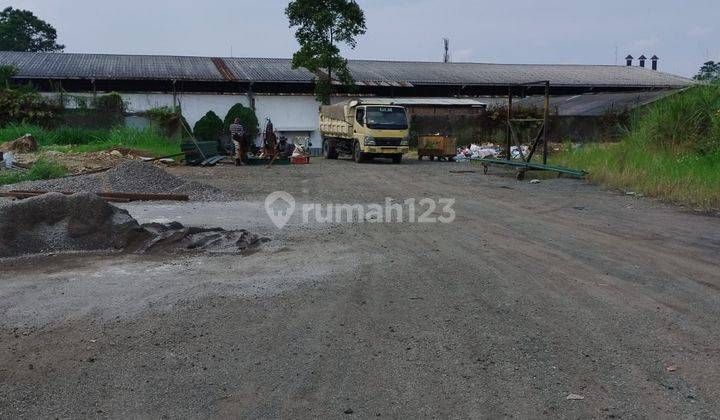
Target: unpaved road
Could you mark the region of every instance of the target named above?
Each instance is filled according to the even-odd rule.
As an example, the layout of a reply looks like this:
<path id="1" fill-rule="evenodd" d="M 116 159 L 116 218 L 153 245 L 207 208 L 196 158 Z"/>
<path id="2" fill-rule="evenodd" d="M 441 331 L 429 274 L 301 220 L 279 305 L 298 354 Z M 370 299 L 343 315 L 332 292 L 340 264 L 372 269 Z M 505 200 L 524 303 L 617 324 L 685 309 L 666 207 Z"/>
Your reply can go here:
<path id="1" fill-rule="evenodd" d="M 273 239 L 257 252 L 243 256 L 189 256 L 163 260 L 138 256 L 57 256 L 4 263 L 0 276 L 0 417 L 377 417 L 688 417 L 719 418 L 720 410 L 720 219 L 612 192 L 579 181 L 553 178 L 534 185 L 465 165 L 444 163 L 365 164 L 315 159 L 311 165 L 272 168 L 177 168 L 174 173 L 245 194 L 244 202 L 127 205 L 139 221 L 180 220 L 185 223 L 248 229 Z M 454 197 L 457 219 L 451 224 L 372 223 L 300 224 L 296 220 L 279 232 L 264 214 L 264 196 L 281 188 L 305 203 L 383 203 L 385 199 Z M 567 400 L 569 394 L 581 395 L 583 400 Z M 478 173 L 449 173 L 470 168 Z"/>

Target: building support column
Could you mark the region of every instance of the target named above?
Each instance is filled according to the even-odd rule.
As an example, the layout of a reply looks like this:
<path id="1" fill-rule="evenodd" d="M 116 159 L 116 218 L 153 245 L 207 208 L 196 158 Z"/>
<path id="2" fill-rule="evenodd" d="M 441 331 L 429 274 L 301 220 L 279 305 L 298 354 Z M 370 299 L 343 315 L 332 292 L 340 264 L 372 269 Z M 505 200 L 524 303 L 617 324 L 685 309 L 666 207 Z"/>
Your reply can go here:
<path id="1" fill-rule="evenodd" d="M 253 91 L 253 84 L 254 83 L 250 82 L 249 87 L 247 93 L 248 98 L 250 107 L 253 111 L 254 113 L 256 110 L 255 99 Z"/>

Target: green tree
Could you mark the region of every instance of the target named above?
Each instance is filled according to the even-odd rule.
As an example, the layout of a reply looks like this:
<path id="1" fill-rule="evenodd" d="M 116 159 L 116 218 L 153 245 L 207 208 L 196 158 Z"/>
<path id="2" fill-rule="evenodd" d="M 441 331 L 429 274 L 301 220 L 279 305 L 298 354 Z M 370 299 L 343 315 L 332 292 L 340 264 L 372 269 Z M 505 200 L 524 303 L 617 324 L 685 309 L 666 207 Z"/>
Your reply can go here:
<path id="1" fill-rule="evenodd" d="M 193 129 L 194 134 L 197 139 L 204 141 L 219 141 L 219 140 L 223 133 L 223 122 L 213 111 L 209 111 L 201 119 L 197 121 Z"/>
<path id="2" fill-rule="evenodd" d="M 10 89 L 11 85 L 11 79 L 18 74 L 18 70 L 15 66 L 9 65 L 2 65 L 0 68 L 0 89 Z"/>
<path id="3" fill-rule="evenodd" d="M 240 103 L 238 103 L 232 106 L 225 117 L 223 124 L 224 133 L 228 133 L 230 124 L 232 124 L 235 118 L 239 118 L 244 129 L 246 139 L 255 139 L 259 133 L 258 120 L 254 111 L 250 108 L 246 107 Z"/>
<path id="4" fill-rule="evenodd" d="M 365 33 L 366 29 L 364 13 L 355 0 L 292 0 L 285 10 L 291 28 L 297 27 L 295 36 L 301 48 L 293 55 L 292 63 L 294 68 L 303 67 L 319 75 L 316 84 L 316 95 L 321 102 L 328 104 L 332 90 L 332 83 L 333 73 L 337 74 L 339 80 L 346 85 L 354 84 L 347 66 L 347 60 L 341 56 L 337 43 L 343 43 L 354 49 L 356 45 L 356 37 Z"/>
<path id="5" fill-rule="evenodd" d="M 56 44 L 57 32 L 50 24 L 38 18 L 31 12 L 27 10 L 14 9 L 11 7 L 6 7 L 0 14 L 0 50 L 9 51 L 44 52 L 63 51 L 64 45 Z"/>
<path id="6" fill-rule="evenodd" d="M 701 67 L 697 75 L 694 76 L 694 79 L 701 81 L 717 82 L 720 81 L 720 62 L 708 61 Z"/>

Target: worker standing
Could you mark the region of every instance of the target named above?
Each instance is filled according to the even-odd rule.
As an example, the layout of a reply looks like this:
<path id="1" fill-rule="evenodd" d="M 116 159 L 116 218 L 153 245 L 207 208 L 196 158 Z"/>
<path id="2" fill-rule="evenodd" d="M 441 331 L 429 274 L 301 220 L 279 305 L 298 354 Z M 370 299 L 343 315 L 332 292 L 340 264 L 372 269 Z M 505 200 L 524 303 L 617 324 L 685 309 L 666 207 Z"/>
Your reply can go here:
<path id="1" fill-rule="evenodd" d="M 241 123 L 239 118 L 235 118 L 233 123 L 229 127 L 230 135 L 235 147 L 235 151 L 236 155 L 235 160 L 235 166 L 244 165 L 246 150 L 247 148 L 245 143 L 244 128 Z"/>

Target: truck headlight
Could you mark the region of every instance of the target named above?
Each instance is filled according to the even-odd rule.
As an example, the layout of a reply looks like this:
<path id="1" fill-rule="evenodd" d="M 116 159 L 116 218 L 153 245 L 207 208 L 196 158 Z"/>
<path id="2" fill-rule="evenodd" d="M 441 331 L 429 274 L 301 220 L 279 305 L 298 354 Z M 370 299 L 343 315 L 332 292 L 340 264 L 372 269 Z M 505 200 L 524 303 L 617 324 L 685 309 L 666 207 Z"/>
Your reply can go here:
<path id="1" fill-rule="evenodd" d="M 400 145 L 403 146 L 408 146 L 409 144 L 410 139 L 410 135 L 407 135 L 401 140 Z"/>
<path id="2" fill-rule="evenodd" d="M 364 141 L 364 145 L 367 146 L 375 146 L 375 139 L 371 136 L 365 136 Z"/>

